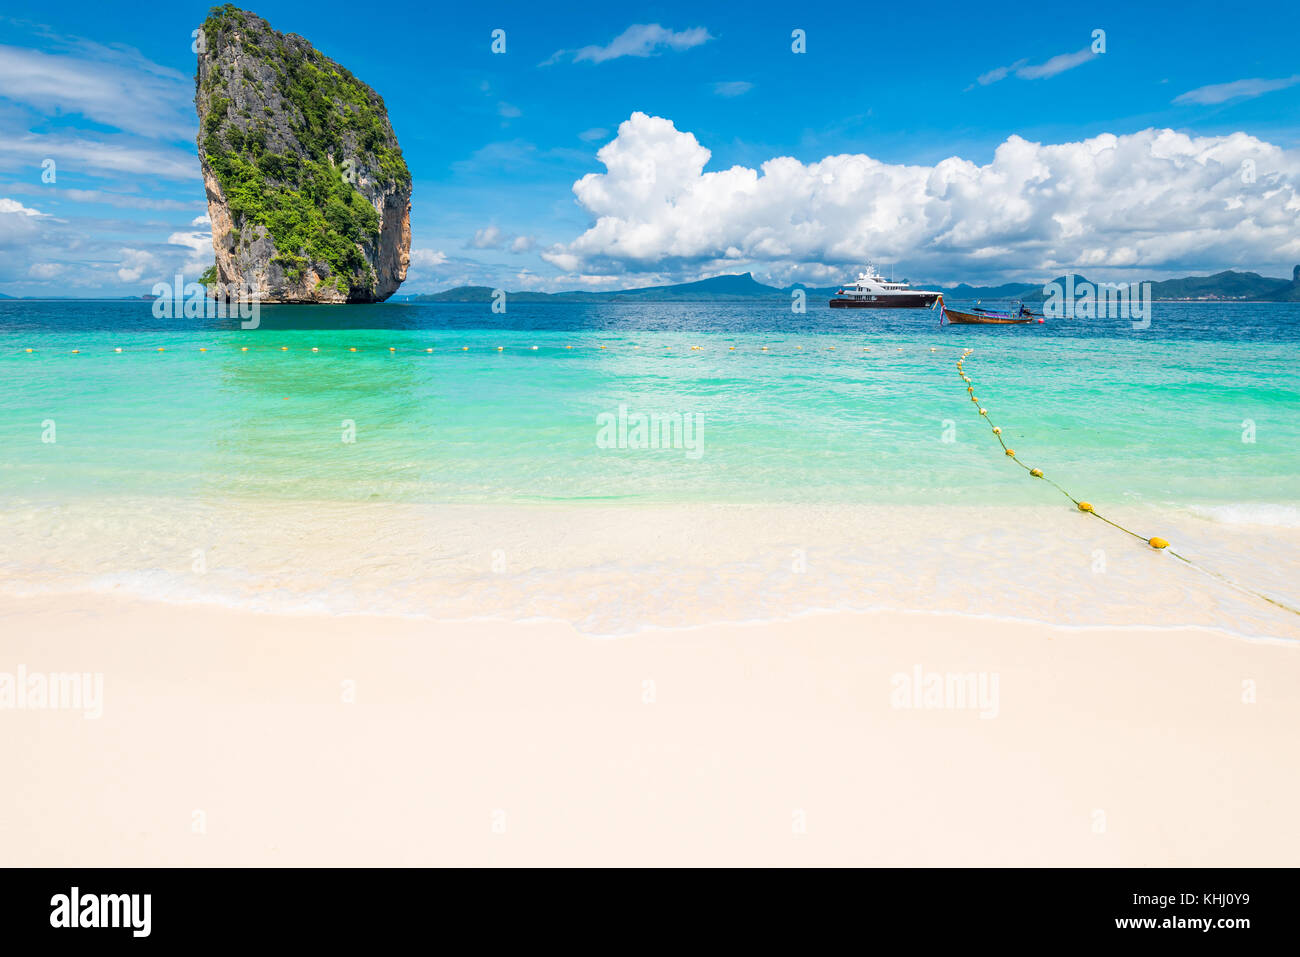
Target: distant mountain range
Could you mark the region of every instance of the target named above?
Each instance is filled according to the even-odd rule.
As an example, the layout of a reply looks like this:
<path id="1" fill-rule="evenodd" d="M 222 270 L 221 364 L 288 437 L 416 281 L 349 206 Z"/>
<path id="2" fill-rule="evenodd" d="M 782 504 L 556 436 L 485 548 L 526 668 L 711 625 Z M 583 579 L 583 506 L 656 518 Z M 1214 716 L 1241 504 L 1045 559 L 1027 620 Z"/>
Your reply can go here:
<path id="1" fill-rule="evenodd" d="M 689 283 L 609 291 L 573 291 L 550 293 L 531 291 L 507 292 L 508 301 L 517 303 L 648 302 L 738 302 L 767 299 L 789 299 L 795 289 L 804 289 L 810 299 L 829 298 L 838 287 L 811 287 L 800 284 L 784 287 L 776 287 L 757 282 L 749 272 L 738 275 L 725 275 Z M 1295 266 L 1291 280 L 1265 277 L 1253 272 L 1224 271 L 1213 275 L 1151 282 L 1151 298 L 1159 300 L 1231 300 L 1300 302 L 1300 266 Z M 915 288 L 938 289 L 951 299 L 1018 299 L 1028 302 L 1043 301 L 1043 283 L 1012 283 L 995 286 L 972 286 L 964 283 L 949 288 L 918 282 Z M 494 289 L 486 286 L 463 286 L 432 294 L 396 296 L 391 301 L 469 303 L 486 303 L 492 300 Z M 1076 287 L 1091 280 L 1076 274 L 1073 278 Z M 1054 281 L 1065 284 L 1068 278 L 1063 276 Z"/>
<path id="2" fill-rule="evenodd" d="M 0 293 L 0 300 L 17 301 L 152 301 L 158 297 L 152 295 L 130 296 L 103 298 L 99 297 L 45 296 L 30 296 L 16 297 Z"/>
<path id="3" fill-rule="evenodd" d="M 611 291 L 572 291 L 553 293 L 530 291 L 507 292 L 510 303 L 700 302 L 741 302 L 759 300 L 789 300 L 794 290 L 803 289 L 811 301 L 831 297 L 838 287 L 812 287 L 801 284 L 779 287 L 759 283 L 750 273 L 720 276 L 694 282 Z M 1152 299 L 1161 300 L 1299 302 L 1300 298 L 1300 264 L 1294 268 L 1291 280 L 1265 277 L 1253 272 L 1223 271 L 1210 276 L 1152 281 Z M 940 290 L 950 300 L 1020 300 L 1031 303 L 1044 301 L 1043 283 L 1011 283 L 995 286 L 972 286 L 965 283 L 949 287 L 919 282 L 914 284 L 915 288 Z M 487 286 L 461 286 L 438 293 L 396 296 L 389 301 L 427 303 L 489 303 L 495 289 Z M 76 297 L 14 297 L 0 293 L 0 300 L 72 299 Z M 1073 278 L 1076 286 L 1090 281 L 1077 274 Z M 1065 284 L 1068 277 L 1060 276 L 1054 282 Z M 119 298 L 150 300 L 152 296 Z"/>
<path id="4" fill-rule="evenodd" d="M 507 292 L 510 302 L 664 302 L 743 301 L 784 297 L 788 299 L 795 286 L 781 288 L 758 283 L 750 273 L 725 275 L 689 283 L 635 288 L 615 291 L 574 291 L 551 293 L 529 291 Z M 392 298 L 415 302 L 451 302 L 466 303 L 491 302 L 494 290 L 490 286 L 462 286 L 438 293 Z M 807 288 L 808 294 L 831 294 L 834 288 L 823 290 Z"/>
<path id="5" fill-rule="evenodd" d="M 1224 271 L 1210 276 L 1175 279 L 1151 282 L 1151 295 L 1153 300 L 1176 301 L 1273 301 L 1289 302 L 1300 301 L 1300 266 L 1295 266 L 1291 280 L 1265 277 L 1253 272 Z M 993 287 L 975 287 L 962 284 L 942 291 L 946 296 L 955 299 L 1021 299 L 1027 302 L 1044 301 L 1043 284 L 1009 284 Z M 1073 278 L 1075 287 L 1090 281 L 1077 273 Z M 1054 281 L 1063 285 L 1068 282 L 1068 277 L 1062 276 Z"/>

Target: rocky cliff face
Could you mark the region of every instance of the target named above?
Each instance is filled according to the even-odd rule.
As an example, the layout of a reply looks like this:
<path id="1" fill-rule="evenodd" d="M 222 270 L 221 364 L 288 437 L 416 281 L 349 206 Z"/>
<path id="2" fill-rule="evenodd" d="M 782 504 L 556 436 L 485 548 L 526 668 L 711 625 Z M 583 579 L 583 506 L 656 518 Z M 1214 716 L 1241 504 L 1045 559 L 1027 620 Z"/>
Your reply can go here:
<path id="1" fill-rule="evenodd" d="M 196 99 L 200 127 L 198 143 L 212 225 L 217 282 L 247 285 L 262 302 L 373 302 L 388 299 L 405 278 L 409 263 L 411 178 L 386 113 L 382 98 L 340 65 L 318 53 L 303 37 L 275 32 L 262 18 L 229 5 L 214 9 L 200 31 Z"/>

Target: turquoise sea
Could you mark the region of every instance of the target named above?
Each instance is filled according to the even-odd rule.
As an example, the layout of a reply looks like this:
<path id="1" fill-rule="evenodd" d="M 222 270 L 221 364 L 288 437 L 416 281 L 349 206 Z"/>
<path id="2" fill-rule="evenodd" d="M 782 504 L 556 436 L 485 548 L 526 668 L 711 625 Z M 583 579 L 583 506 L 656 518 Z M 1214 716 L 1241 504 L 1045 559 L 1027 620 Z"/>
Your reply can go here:
<path id="1" fill-rule="evenodd" d="M 184 499 L 196 495 L 315 501 L 578 503 L 763 503 L 1058 504 L 1059 495 L 1006 463 L 968 399 L 953 365 L 963 347 L 976 350 L 966 365 L 980 398 L 1021 456 L 1093 502 L 1138 502 L 1164 506 L 1242 509 L 1267 521 L 1292 523 L 1300 494 L 1300 304 L 1155 303 L 1150 330 L 1134 330 L 1128 321 L 1064 320 L 1017 328 L 939 327 L 934 311 L 832 311 L 818 304 L 798 316 L 786 304 L 512 305 L 504 316 L 483 305 L 412 304 L 342 307 L 264 307 L 258 329 L 242 330 L 235 321 L 154 319 L 148 302 L 0 302 L 0 496 L 29 505 L 74 496 Z M 700 428 L 697 456 L 678 449 L 600 448 L 598 415 L 632 413 L 693 415 Z"/>

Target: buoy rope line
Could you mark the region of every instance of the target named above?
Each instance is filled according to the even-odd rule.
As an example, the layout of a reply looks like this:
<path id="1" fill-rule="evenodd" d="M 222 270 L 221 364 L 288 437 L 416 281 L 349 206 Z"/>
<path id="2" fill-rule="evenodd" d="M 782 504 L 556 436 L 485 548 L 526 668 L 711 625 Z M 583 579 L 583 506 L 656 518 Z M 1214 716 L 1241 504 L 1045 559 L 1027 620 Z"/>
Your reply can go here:
<path id="1" fill-rule="evenodd" d="M 386 352 L 390 354 L 407 353 L 406 349 L 375 347 L 365 350 L 354 347 L 338 347 L 336 351 L 343 351 L 353 354 L 363 351 Z M 118 355 L 128 351 L 166 353 L 169 347 L 140 347 L 128 350 L 121 347 L 112 347 L 111 352 Z M 245 353 L 251 351 L 267 351 L 290 352 L 292 347 L 283 346 L 238 347 L 238 351 Z M 434 354 L 440 351 L 432 347 L 420 348 L 416 347 L 411 350 L 416 354 Z M 507 351 L 508 346 L 477 346 L 476 348 L 501 353 Z M 516 351 L 539 352 L 540 346 L 531 345 L 526 347 L 508 347 Z M 458 346 L 448 350 L 444 348 L 441 352 L 472 352 L 471 346 Z M 56 354 L 80 355 L 84 351 L 80 349 L 54 350 Z M 606 344 L 588 344 L 584 347 L 607 352 L 609 348 Z M 307 351 L 318 355 L 322 350 L 318 347 L 296 347 L 297 351 Z M 706 352 L 706 346 L 689 346 L 689 352 Z M 774 350 L 771 346 L 754 347 L 759 352 L 766 353 Z M 214 351 L 216 347 L 197 347 L 197 351 L 203 353 Z M 796 345 L 792 354 L 806 352 L 803 345 Z M 40 350 L 33 348 L 23 348 L 23 354 L 32 354 Z M 837 346 L 826 346 L 823 351 L 837 351 Z M 659 347 L 666 351 L 672 351 L 674 347 L 670 345 Z M 631 344 L 630 349 L 638 350 L 642 348 L 639 344 Z M 726 348 L 730 352 L 739 351 L 735 345 Z M 574 350 L 574 345 L 564 345 L 564 350 Z M 872 347 L 864 346 L 862 352 L 872 352 Z M 929 353 L 937 352 L 937 347 L 929 347 Z M 896 352 L 904 352 L 903 347 L 896 347 Z M 174 351 L 180 351 L 182 347 L 170 347 Z M 879 346 L 882 351 L 889 347 Z M 549 348 L 559 349 L 558 345 Z M 649 350 L 657 348 L 652 346 Z"/>
<path id="2" fill-rule="evenodd" d="M 967 394 L 983 419 L 988 422 L 992 432 L 1008 458 L 1035 478 L 1048 483 L 1072 501 L 1078 509 L 1135 538 L 1148 544 L 1151 548 L 1165 552 L 1186 565 L 1235 589 L 1300 617 L 1300 610 L 1245 586 L 1211 569 L 1206 568 L 1171 548 L 1169 542 L 1159 537 L 1147 537 L 1099 514 L 1091 503 L 1076 498 L 1068 491 L 1044 474 L 1041 469 L 1027 465 L 1019 459 L 1015 450 L 1007 446 L 1000 427 L 994 424 L 986 408 L 980 405 L 971 379 L 964 370 L 964 360 L 974 352 L 969 348 L 964 350 L 956 365 L 957 373 L 966 385 Z"/>

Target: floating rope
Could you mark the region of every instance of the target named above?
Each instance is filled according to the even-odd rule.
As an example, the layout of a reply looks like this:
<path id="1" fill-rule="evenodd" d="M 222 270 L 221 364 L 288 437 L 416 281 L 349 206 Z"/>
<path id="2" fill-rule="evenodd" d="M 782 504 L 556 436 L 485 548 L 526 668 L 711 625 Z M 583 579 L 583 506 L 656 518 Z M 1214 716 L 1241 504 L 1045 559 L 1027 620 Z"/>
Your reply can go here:
<path id="1" fill-rule="evenodd" d="M 285 353 L 304 351 L 319 355 L 336 350 L 331 348 L 278 346 L 268 345 L 255 347 L 243 346 L 237 348 L 242 353 L 269 351 Z M 393 355 L 407 354 L 408 348 L 374 346 L 365 348 L 351 347 L 337 347 L 352 355 L 361 352 L 386 352 Z M 120 354 L 144 350 L 162 353 L 179 351 L 182 347 L 140 347 L 129 349 L 119 346 L 111 348 L 111 353 Z M 526 346 L 484 346 L 480 348 L 499 353 L 514 350 L 540 352 L 540 346 L 531 344 Z M 564 344 L 564 350 L 570 350 L 588 348 L 600 351 L 610 350 L 610 345 L 595 343 L 587 343 L 582 345 Z M 435 354 L 435 347 L 408 347 L 414 354 Z M 219 347 L 201 346 L 196 348 L 199 353 L 221 351 Z M 778 347 L 764 345 L 753 347 L 760 352 L 778 351 Z M 691 345 L 689 351 L 708 352 L 709 346 Z M 744 351 L 750 347 L 729 345 L 728 352 Z M 28 346 L 21 351 L 26 354 L 33 354 L 39 350 Z M 456 351 L 471 352 L 471 346 L 460 346 Z M 69 354 L 76 355 L 84 354 L 82 349 L 71 349 Z M 802 345 L 794 345 L 796 352 L 802 353 L 806 348 Z M 838 346 L 826 346 L 824 351 L 838 351 Z M 641 344 L 633 343 L 629 348 L 639 351 Z M 664 345 L 663 350 L 671 352 L 675 347 L 671 345 Z M 873 351 L 871 346 L 862 346 L 863 353 Z M 900 353 L 906 351 L 899 346 L 896 351 Z M 930 347 L 929 352 L 937 352 L 936 347 Z"/>
<path id="2" fill-rule="evenodd" d="M 993 423 L 986 408 L 981 406 L 975 392 L 972 380 L 964 371 L 964 360 L 974 352 L 969 348 L 964 350 L 956 365 L 957 372 L 966 385 L 967 394 L 978 410 L 980 416 L 986 420 L 1007 457 L 1024 470 L 1032 477 L 1048 483 L 1072 501 L 1078 509 L 1147 544 L 1154 549 L 1165 552 L 1190 567 L 1244 593 L 1264 601 L 1293 614 L 1300 615 L 1300 610 L 1240 584 L 1215 571 L 1202 566 L 1171 548 L 1168 541 L 1159 537 L 1147 537 L 1099 514 L 1091 503 L 1077 499 L 1061 486 L 1046 476 L 1041 469 L 1027 465 L 1018 458 L 1015 450 L 1007 446 L 1002 434 L 1002 429 Z"/>

